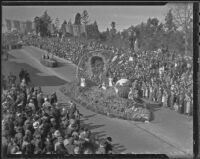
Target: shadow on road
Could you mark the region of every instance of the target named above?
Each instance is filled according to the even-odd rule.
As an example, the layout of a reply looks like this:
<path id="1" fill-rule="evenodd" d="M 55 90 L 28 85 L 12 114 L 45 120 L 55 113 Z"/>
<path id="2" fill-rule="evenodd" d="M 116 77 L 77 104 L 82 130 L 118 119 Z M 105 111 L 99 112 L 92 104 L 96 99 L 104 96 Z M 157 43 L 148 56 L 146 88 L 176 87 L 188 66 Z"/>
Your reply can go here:
<path id="1" fill-rule="evenodd" d="M 147 109 L 149 109 L 151 112 L 151 117 L 150 121 L 153 121 L 155 118 L 155 112 L 161 109 L 162 109 L 162 104 L 158 103 L 153 103 L 153 102 L 146 99 L 142 99 L 144 104 L 146 105 Z"/>
<path id="2" fill-rule="evenodd" d="M 16 59 L 16 57 L 12 56 L 14 55 L 8 54 L 8 59 Z"/>
<path id="3" fill-rule="evenodd" d="M 83 116 L 87 119 L 88 119 L 92 117 L 96 116 L 96 114 L 92 114 L 92 115 Z"/>
<path id="4" fill-rule="evenodd" d="M 57 61 L 57 69 L 59 67 L 63 67 L 68 65 L 68 64 L 63 62 Z"/>
<path id="5" fill-rule="evenodd" d="M 114 143 L 113 146 L 113 150 L 114 154 L 118 154 L 122 153 L 122 152 L 127 150 L 124 146 L 118 143 Z M 106 134 L 106 132 L 104 131 L 98 131 L 96 132 L 92 132 L 92 136 L 93 134 L 97 139 L 101 140 L 104 139 L 110 135 Z"/>
<path id="6" fill-rule="evenodd" d="M 92 132 L 92 136 L 93 135 L 97 138 L 101 140 L 102 139 L 105 137 L 106 137 L 105 131 L 99 131 L 95 132 Z"/>
<path id="7" fill-rule="evenodd" d="M 95 125 L 92 123 L 88 123 L 84 125 L 91 131 L 98 128 L 105 126 L 106 125 Z"/>
<path id="8" fill-rule="evenodd" d="M 124 151 L 126 151 L 126 148 L 122 145 L 118 143 L 114 144 L 113 143 L 113 148 L 115 153 L 119 153 L 119 154 L 123 152 Z"/>

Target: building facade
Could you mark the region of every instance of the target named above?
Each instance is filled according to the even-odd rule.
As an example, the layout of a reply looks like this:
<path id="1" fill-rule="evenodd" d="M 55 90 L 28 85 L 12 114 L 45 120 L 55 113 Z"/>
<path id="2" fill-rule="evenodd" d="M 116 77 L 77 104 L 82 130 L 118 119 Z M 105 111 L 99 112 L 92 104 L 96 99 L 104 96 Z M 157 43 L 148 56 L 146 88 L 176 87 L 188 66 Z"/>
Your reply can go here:
<path id="1" fill-rule="evenodd" d="M 33 32 L 35 30 L 34 23 L 31 21 L 24 21 L 14 20 L 6 19 L 5 22 L 5 28 L 6 32 L 13 32 L 11 31 L 15 30 L 20 33 L 24 33 Z"/>

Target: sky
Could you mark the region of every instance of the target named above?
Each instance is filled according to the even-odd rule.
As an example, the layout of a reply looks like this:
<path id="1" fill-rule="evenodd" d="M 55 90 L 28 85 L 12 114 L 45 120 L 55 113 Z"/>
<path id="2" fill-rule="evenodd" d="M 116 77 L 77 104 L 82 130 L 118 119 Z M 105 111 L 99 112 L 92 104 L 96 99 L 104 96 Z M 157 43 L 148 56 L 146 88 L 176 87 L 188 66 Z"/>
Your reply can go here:
<path id="1" fill-rule="evenodd" d="M 65 19 L 67 21 L 71 20 L 73 24 L 75 17 L 76 13 L 81 13 L 84 11 L 82 10 L 87 10 L 89 15 L 89 19 L 93 22 L 96 20 L 97 23 L 100 31 L 104 31 L 108 28 L 111 28 L 111 25 L 110 25 L 112 21 L 116 22 L 116 29 L 120 31 L 124 29 L 126 29 L 132 25 L 134 26 L 141 23 L 142 22 L 146 22 L 148 18 L 158 18 L 160 22 L 164 22 L 164 19 L 166 14 L 169 9 L 168 5 L 164 6 L 2 6 L 2 18 L 3 22 L 6 19 L 17 20 L 24 21 L 29 20 L 33 21 L 34 17 L 39 16 L 40 16 L 44 13 L 45 9 L 47 12 L 53 20 L 53 23 L 58 16 L 61 25 Z"/>

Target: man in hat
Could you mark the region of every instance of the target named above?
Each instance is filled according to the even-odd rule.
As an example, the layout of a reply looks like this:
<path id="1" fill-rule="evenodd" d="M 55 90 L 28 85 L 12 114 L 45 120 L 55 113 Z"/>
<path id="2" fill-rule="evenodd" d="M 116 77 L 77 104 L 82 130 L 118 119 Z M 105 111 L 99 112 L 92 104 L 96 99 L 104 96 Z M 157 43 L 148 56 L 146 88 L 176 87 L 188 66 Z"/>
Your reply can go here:
<path id="1" fill-rule="evenodd" d="M 66 138 L 64 141 L 64 145 L 66 149 L 69 154 L 74 154 L 74 148 L 77 146 L 74 145 L 74 141 L 72 137 L 68 137 L 70 138 Z"/>
<path id="2" fill-rule="evenodd" d="M 18 143 L 17 143 L 19 146 L 20 149 L 22 147 L 23 137 L 23 128 L 21 127 L 17 127 L 16 131 L 17 133 L 15 135 L 16 140 L 17 138 Z"/>
<path id="3" fill-rule="evenodd" d="M 47 154 L 53 154 L 54 152 L 54 145 L 53 144 L 51 135 L 47 135 L 45 143 L 45 147 L 43 152 Z"/>
<path id="4" fill-rule="evenodd" d="M 37 95 L 37 99 L 38 107 L 40 110 L 44 102 L 43 94 L 40 90 Z"/>
<path id="5" fill-rule="evenodd" d="M 48 99 L 49 98 L 44 98 L 44 102 L 42 106 L 42 110 L 43 109 L 45 113 L 49 113 L 49 111 L 52 105 L 50 103 Z"/>
<path id="6" fill-rule="evenodd" d="M 77 108 L 76 109 L 76 104 L 72 102 L 70 102 L 69 116 L 70 120 L 71 119 L 73 115 Z"/>
<path id="7" fill-rule="evenodd" d="M 68 153 L 65 147 L 64 148 L 63 137 L 58 137 L 58 140 L 55 144 L 55 148 L 54 149 L 57 155 L 58 154 L 64 154 L 62 155 L 68 154 Z"/>
<path id="8" fill-rule="evenodd" d="M 32 143 L 31 142 L 31 138 L 29 138 L 29 137 L 25 135 L 23 139 L 22 150 L 22 154 L 24 154 L 29 155 L 34 154 L 34 147 Z"/>
<path id="9" fill-rule="evenodd" d="M 42 145 L 41 135 L 39 134 L 37 134 L 32 141 L 32 143 L 34 146 L 34 154 L 42 154 L 43 144 Z"/>
<path id="10" fill-rule="evenodd" d="M 34 103 L 32 98 L 31 100 L 30 98 L 30 101 L 28 105 L 28 108 L 29 106 L 34 114 L 36 112 L 36 108 Z"/>
<path id="11" fill-rule="evenodd" d="M 106 143 L 105 150 L 106 154 L 111 154 L 113 150 L 112 142 L 112 138 L 111 137 L 107 137 L 106 139 Z"/>
<path id="12" fill-rule="evenodd" d="M 55 92 L 51 95 L 50 100 L 51 105 L 54 105 L 52 104 L 57 103 L 57 97 L 56 92 Z"/>

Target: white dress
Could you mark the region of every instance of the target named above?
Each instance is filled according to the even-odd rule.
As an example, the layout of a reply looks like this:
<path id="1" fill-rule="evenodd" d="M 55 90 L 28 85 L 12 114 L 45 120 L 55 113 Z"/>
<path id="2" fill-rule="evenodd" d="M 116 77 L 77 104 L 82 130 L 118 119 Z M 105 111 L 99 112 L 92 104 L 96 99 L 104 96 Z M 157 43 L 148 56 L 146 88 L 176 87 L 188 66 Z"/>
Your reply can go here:
<path id="1" fill-rule="evenodd" d="M 165 101 L 165 97 L 166 98 L 163 94 L 162 99 L 162 103 L 166 102 Z"/>
<path id="2" fill-rule="evenodd" d="M 186 106 L 186 111 L 185 112 L 186 114 L 190 114 L 191 110 L 191 103 L 190 99 L 187 99 Z"/>

